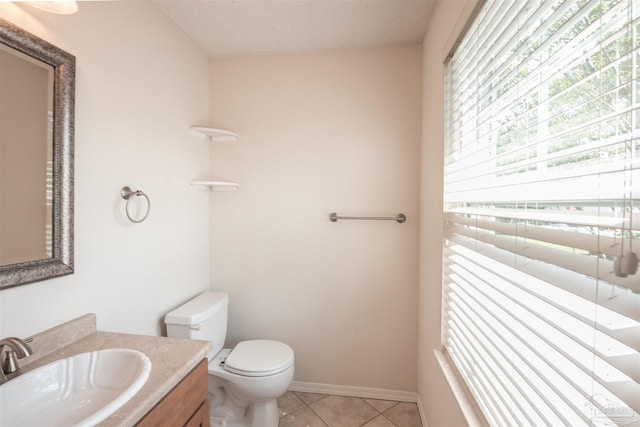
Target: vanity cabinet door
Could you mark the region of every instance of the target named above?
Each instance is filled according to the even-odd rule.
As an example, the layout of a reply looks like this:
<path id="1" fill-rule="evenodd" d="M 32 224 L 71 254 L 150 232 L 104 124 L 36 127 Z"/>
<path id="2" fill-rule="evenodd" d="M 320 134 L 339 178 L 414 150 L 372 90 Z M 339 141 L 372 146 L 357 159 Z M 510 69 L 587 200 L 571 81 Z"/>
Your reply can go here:
<path id="1" fill-rule="evenodd" d="M 210 401 L 207 399 L 187 423 L 184 427 L 210 427 Z"/>
<path id="2" fill-rule="evenodd" d="M 163 427 L 167 426 L 209 427 L 209 405 L 207 397 L 208 376 L 208 360 L 204 359 L 140 421 L 136 426 L 143 427 Z"/>

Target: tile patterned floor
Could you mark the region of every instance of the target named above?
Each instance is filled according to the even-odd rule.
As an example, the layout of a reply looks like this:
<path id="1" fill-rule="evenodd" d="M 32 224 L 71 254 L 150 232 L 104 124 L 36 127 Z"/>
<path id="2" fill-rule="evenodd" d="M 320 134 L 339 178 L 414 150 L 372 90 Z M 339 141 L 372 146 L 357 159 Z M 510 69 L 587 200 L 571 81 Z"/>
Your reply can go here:
<path id="1" fill-rule="evenodd" d="M 422 427 L 417 405 L 413 403 L 320 394 L 287 391 L 278 401 L 280 412 L 280 420 L 279 427 Z"/>

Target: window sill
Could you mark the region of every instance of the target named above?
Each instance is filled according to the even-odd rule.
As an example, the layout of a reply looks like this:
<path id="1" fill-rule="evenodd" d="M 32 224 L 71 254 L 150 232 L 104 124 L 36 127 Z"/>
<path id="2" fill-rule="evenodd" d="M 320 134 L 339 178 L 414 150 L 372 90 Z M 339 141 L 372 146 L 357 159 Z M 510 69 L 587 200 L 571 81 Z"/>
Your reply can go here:
<path id="1" fill-rule="evenodd" d="M 463 383 L 455 369 L 449 357 L 444 350 L 435 349 L 434 354 L 458 404 L 465 419 L 470 427 L 482 427 L 488 425 L 481 414 L 479 409 L 468 394 L 466 387 Z"/>

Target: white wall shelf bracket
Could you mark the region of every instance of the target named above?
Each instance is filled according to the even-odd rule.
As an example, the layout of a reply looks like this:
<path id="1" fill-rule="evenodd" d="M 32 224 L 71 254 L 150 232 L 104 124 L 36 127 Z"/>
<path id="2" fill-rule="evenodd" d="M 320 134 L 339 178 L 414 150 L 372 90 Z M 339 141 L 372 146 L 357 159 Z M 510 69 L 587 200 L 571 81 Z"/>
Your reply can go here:
<path id="1" fill-rule="evenodd" d="M 190 128 L 191 134 L 201 139 L 207 139 L 213 142 L 236 142 L 240 136 L 236 133 L 231 131 L 226 130 L 200 126 L 192 126 Z"/>
<path id="2" fill-rule="evenodd" d="M 192 187 L 196 187 L 208 189 L 211 191 L 221 192 L 224 191 L 236 191 L 240 186 L 240 184 L 234 182 L 226 181 L 191 181 L 190 184 Z"/>

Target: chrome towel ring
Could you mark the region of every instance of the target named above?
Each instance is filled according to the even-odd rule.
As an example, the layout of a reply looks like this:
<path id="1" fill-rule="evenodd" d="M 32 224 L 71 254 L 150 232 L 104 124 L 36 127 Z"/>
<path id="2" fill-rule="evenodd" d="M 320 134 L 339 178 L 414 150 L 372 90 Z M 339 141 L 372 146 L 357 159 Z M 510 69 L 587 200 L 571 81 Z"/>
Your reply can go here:
<path id="1" fill-rule="evenodd" d="M 126 204 L 125 210 L 127 217 L 131 222 L 138 223 L 144 221 L 147 217 L 150 211 L 150 200 L 148 196 L 143 192 L 139 190 L 133 191 L 130 187 L 126 186 L 121 189 L 121 197 L 127 201 Z M 147 204 L 147 208 L 146 212 L 142 218 L 136 220 L 136 219 L 132 218 L 129 212 L 129 203 L 131 196 L 143 196 L 146 200 Z"/>

